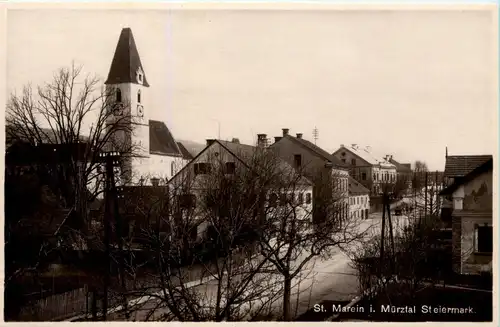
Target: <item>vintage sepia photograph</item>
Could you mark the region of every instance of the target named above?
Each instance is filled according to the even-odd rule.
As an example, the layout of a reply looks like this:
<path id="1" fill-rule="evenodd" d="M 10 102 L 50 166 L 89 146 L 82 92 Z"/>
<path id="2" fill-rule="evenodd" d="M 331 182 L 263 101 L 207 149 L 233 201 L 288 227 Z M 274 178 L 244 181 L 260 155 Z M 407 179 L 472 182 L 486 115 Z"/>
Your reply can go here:
<path id="1" fill-rule="evenodd" d="M 137 4 L 123 5 L 11 5 L 6 10 L 6 66 L 4 212 L 4 320 L 16 322 L 178 321 L 185 322 L 329 321 L 334 322 L 492 322 L 494 300 L 494 215 L 496 186 L 493 171 L 498 135 L 498 15 L 495 5 L 401 6 L 279 5 L 239 5 Z"/>

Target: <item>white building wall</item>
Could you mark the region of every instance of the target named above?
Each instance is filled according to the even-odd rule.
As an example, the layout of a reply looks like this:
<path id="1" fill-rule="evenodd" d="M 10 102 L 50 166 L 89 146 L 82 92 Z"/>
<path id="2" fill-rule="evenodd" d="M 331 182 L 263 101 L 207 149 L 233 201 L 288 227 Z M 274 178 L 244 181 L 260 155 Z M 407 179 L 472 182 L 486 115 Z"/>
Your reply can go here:
<path id="1" fill-rule="evenodd" d="M 367 219 L 368 218 L 366 215 L 367 209 L 369 213 L 370 205 L 370 199 L 368 194 L 363 194 L 361 195 L 353 195 L 349 196 L 349 209 L 350 217 Z"/>

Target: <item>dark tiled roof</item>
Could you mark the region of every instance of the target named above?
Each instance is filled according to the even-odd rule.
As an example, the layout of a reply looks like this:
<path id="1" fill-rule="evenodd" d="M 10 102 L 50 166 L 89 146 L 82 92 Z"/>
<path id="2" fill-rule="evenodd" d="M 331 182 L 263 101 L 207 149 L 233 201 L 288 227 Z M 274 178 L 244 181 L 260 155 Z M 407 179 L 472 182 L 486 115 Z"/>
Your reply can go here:
<path id="1" fill-rule="evenodd" d="M 444 173 L 445 177 L 464 177 L 476 168 L 480 166 L 489 160 L 493 160 L 491 155 L 459 155 L 457 156 L 449 156 L 446 158 L 445 171 Z"/>
<path id="2" fill-rule="evenodd" d="M 186 140 L 178 140 L 178 143 L 181 143 L 184 147 L 190 154 L 193 158 L 197 156 L 206 146 L 206 144 L 204 144 L 192 141 Z"/>
<path id="3" fill-rule="evenodd" d="M 193 156 L 186 148 L 181 142 L 177 142 L 177 145 L 180 150 L 182 155 L 184 159 L 191 160 L 194 158 Z"/>
<path id="4" fill-rule="evenodd" d="M 39 128 L 36 130 L 30 126 L 29 129 L 26 125 L 18 126 L 8 123 L 5 125 L 6 139 L 6 148 L 13 144 L 20 141 L 20 142 L 33 144 L 38 143 L 53 144 L 72 143 L 68 141 L 69 136 L 63 136 L 59 134 L 59 131 L 56 131 L 50 128 L 46 128 L 37 126 Z M 88 141 L 89 137 L 85 135 L 79 135 L 78 139 L 82 142 Z M 61 141 L 62 138 L 65 141 Z"/>
<path id="5" fill-rule="evenodd" d="M 398 172 L 411 172 L 411 164 L 402 164 L 395 160 L 391 158 L 389 161 L 391 163 L 396 166 L 396 168 Z"/>
<path id="6" fill-rule="evenodd" d="M 131 28 L 123 28 L 120 35 L 107 79 L 105 84 L 130 83 L 139 84 L 137 78 L 137 71 L 140 67 L 143 73 L 143 80 L 142 84 L 145 86 L 149 86 L 146 77 L 132 33 Z"/>
<path id="7" fill-rule="evenodd" d="M 307 148 L 321 157 L 325 160 L 330 161 L 334 166 L 342 168 L 348 168 L 349 166 L 345 163 L 344 163 L 337 158 L 330 154 L 326 151 L 311 142 L 301 138 L 297 138 L 290 135 L 287 135 L 286 137 L 298 143 Z"/>
<path id="8" fill-rule="evenodd" d="M 244 144 L 219 140 L 215 140 L 222 145 L 243 162 L 248 165 L 252 165 L 251 164 L 252 157 L 256 155 L 258 147 Z M 295 169 L 284 160 L 278 157 L 276 158 L 280 161 L 278 163 L 280 171 L 287 172 L 293 172 Z M 312 185 L 311 181 L 304 177 L 301 177 L 301 182 L 307 184 Z M 266 150 L 270 150 L 268 147 Z"/>
<path id="9" fill-rule="evenodd" d="M 223 147 L 229 152 L 237 159 L 241 161 L 247 167 L 251 168 L 252 162 L 251 162 L 255 155 L 256 155 L 259 148 L 249 145 L 220 140 L 213 140 L 212 145 L 207 146 L 195 156 L 194 160 L 199 156 L 211 146 L 216 143 Z M 294 171 L 293 167 L 291 166 L 285 161 L 280 158 L 276 158 L 279 160 L 279 169 L 284 172 L 290 172 Z M 300 177 L 300 182 L 308 185 L 312 185 L 312 182 L 308 179 L 304 177 Z M 169 182 L 170 183 L 174 180 L 176 176 L 180 175 L 183 170 L 193 163 L 192 160 L 188 165 L 184 166 Z"/>
<path id="10" fill-rule="evenodd" d="M 486 171 L 492 170 L 493 168 L 493 160 L 492 156 L 488 156 L 491 157 L 485 161 L 481 164 L 476 167 L 471 171 L 464 176 L 460 176 L 463 177 L 456 180 L 449 186 L 440 192 L 441 195 L 445 195 L 453 193 L 459 186 L 464 184 L 472 180 L 480 174 Z"/>
<path id="11" fill-rule="evenodd" d="M 5 160 L 6 164 L 14 166 L 19 165 L 26 165 L 47 163 L 68 162 L 72 160 L 83 160 L 91 158 L 87 143 L 63 144 L 40 144 L 35 146 L 29 143 L 17 142 L 7 148 L 5 155 Z"/>
<path id="12" fill-rule="evenodd" d="M 370 194 L 370 190 L 369 190 L 353 178 L 349 176 L 349 180 L 348 184 L 349 188 L 349 195 L 355 195 Z"/>
<path id="13" fill-rule="evenodd" d="M 169 155 L 176 156 L 182 156 L 182 153 L 177 144 L 172 134 L 164 122 L 152 120 L 149 120 L 150 151 L 151 154 Z"/>

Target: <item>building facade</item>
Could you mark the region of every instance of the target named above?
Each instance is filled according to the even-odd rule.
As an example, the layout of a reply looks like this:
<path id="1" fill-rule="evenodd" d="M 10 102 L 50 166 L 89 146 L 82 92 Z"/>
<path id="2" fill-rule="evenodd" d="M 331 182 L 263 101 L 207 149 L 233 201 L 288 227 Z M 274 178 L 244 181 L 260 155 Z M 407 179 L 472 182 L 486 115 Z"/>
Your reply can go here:
<path id="1" fill-rule="evenodd" d="M 311 142 L 304 139 L 303 134 L 299 133 L 294 136 L 290 135 L 289 130 L 285 128 L 282 132 L 282 135 L 274 138 L 275 142 L 269 146 L 278 156 L 287 162 L 306 176 L 315 184 L 315 193 L 314 195 L 316 203 L 320 203 L 322 197 L 328 196 L 333 197 L 335 204 L 335 211 L 340 213 L 342 217 L 347 218 L 349 213 L 349 195 L 348 190 L 349 172 L 346 165 L 341 162 L 327 152 Z M 315 214 L 318 218 L 318 223 L 323 217 L 324 213 L 316 210 Z M 331 184 L 329 184 L 329 190 L 324 190 L 327 178 L 331 180 Z M 266 134 L 261 134 L 257 137 L 261 140 L 267 140 Z"/>
<path id="2" fill-rule="evenodd" d="M 349 177 L 349 212 L 352 217 L 358 219 L 368 219 L 370 215 L 370 190 L 369 190 L 361 184 L 351 177 Z"/>
<path id="3" fill-rule="evenodd" d="M 490 159 L 465 175 L 455 180 L 446 188 L 441 193 L 441 195 L 450 198 L 452 203 L 452 234 L 453 268 L 455 272 L 462 274 L 479 274 L 483 272 L 492 272 L 493 236 L 493 160 Z"/>
<path id="4" fill-rule="evenodd" d="M 116 133 L 113 140 L 114 144 L 133 149 L 134 157 L 126 159 L 121 168 L 121 182 L 144 185 L 150 185 L 155 181 L 165 183 L 187 163 L 190 158 L 185 156 L 172 134 L 164 122 L 152 119 L 153 105 L 150 100 L 151 89 L 146 77 L 145 70 L 141 62 L 132 32 L 130 28 L 124 28 L 121 32 L 106 82 L 105 82 L 107 93 L 110 97 L 108 110 L 112 111 L 112 115 L 107 118 L 110 125 L 119 122 L 129 124 L 128 128 Z"/>
<path id="5" fill-rule="evenodd" d="M 399 182 L 400 180 L 402 185 L 405 185 L 408 190 L 412 188 L 412 173 L 411 164 L 409 163 L 401 163 L 397 161 L 391 156 L 389 156 L 389 162 L 394 165 L 395 165 L 397 174 L 397 179 Z"/>
<path id="6" fill-rule="evenodd" d="M 382 184 L 396 183 L 397 177 L 397 170 L 395 165 L 390 162 L 388 156 L 382 157 L 375 155 L 370 147 L 361 147 L 356 144 L 348 146 L 342 144 L 339 149 L 331 155 L 344 164 L 348 165 L 350 174 L 354 179 L 370 190 L 372 195 L 378 195 L 382 193 Z"/>
<path id="7" fill-rule="evenodd" d="M 207 141 L 206 147 L 168 182 L 170 192 L 176 195 L 178 199 L 185 198 L 190 199 L 181 214 L 183 219 L 189 219 L 196 216 L 195 228 L 198 241 L 204 239 L 210 226 L 210 222 L 202 218 L 201 207 L 204 203 L 203 197 L 207 187 L 211 187 L 209 175 L 213 173 L 217 174 L 222 172 L 226 175 L 244 176 L 248 170 L 256 169 L 257 174 L 266 167 L 255 167 L 263 162 L 258 159 L 259 151 L 269 151 L 269 149 L 238 143 L 212 139 Z M 292 201 L 294 205 L 294 216 L 299 220 L 307 219 L 312 221 L 313 199 L 313 184 L 305 176 L 294 182 L 290 182 L 289 187 L 278 189 L 269 188 L 265 191 L 265 199 L 261 205 L 266 213 L 263 217 L 267 219 L 278 209 L 285 206 Z M 278 169 L 283 176 L 281 182 L 285 181 L 286 175 L 295 176 L 294 168 L 280 158 L 272 169 Z M 216 178 L 214 181 L 219 182 Z"/>

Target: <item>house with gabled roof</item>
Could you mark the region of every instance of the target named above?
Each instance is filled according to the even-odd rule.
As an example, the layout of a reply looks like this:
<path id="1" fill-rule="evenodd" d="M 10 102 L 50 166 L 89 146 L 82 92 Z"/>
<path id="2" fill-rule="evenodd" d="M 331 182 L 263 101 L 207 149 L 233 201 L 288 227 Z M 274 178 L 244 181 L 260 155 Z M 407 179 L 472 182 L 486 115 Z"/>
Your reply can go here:
<path id="1" fill-rule="evenodd" d="M 150 98 L 151 86 L 147 80 L 146 71 L 143 67 L 133 35 L 130 28 L 123 28 L 119 37 L 108 75 L 105 84 L 109 92 L 113 97 L 112 102 L 114 116 L 109 118 L 111 123 L 124 115 L 131 117 L 131 123 L 135 124 L 132 132 L 120 136 L 132 144 L 138 146 L 139 150 L 136 156 L 125 163 L 122 173 L 130 175 L 125 178 L 144 185 L 150 185 L 154 182 L 164 183 L 177 173 L 191 158 L 188 152 L 178 144 L 165 122 L 151 119 L 153 108 Z"/>
<path id="2" fill-rule="evenodd" d="M 371 190 L 372 195 L 378 195 L 382 192 L 381 184 L 388 183 L 395 183 L 397 178 L 397 167 L 391 162 L 392 156 L 382 155 L 375 154 L 372 148 L 368 146 L 362 147 L 356 144 L 346 145 L 342 144 L 339 149 L 335 151 L 332 155 L 343 163 L 349 166 L 349 170 L 352 177 L 367 188 Z"/>
<path id="3" fill-rule="evenodd" d="M 188 218 L 197 216 L 196 210 L 206 199 L 202 199 L 205 188 L 212 172 L 223 172 L 228 176 L 237 174 L 241 169 L 249 171 L 255 170 L 257 174 L 262 173 L 262 169 L 277 169 L 282 181 L 286 181 L 287 176 L 298 179 L 289 181 L 290 189 L 272 190 L 266 191 L 266 202 L 268 206 L 284 206 L 289 202 L 291 196 L 296 205 L 295 209 L 297 219 L 312 219 L 313 199 L 313 183 L 304 176 L 298 176 L 292 166 L 285 161 L 275 156 L 268 148 L 214 139 L 207 139 L 205 148 L 201 151 L 173 177 L 168 181 L 167 185 L 174 199 L 175 205 L 182 211 L 181 216 Z M 197 235 L 197 239 L 204 239 L 210 224 L 200 219 L 193 225 L 194 230 L 193 235 Z M 256 164 L 261 165 L 264 161 L 260 159 L 264 153 L 269 153 L 270 163 L 269 167 L 255 167 Z"/>
<path id="4" fill-rule="evenodd" d="M 452 239 L 453 267 L 454 271 L 461 274 L 479 274 L 483 272 L 492 272 L 493 236 L 493 160 L 492 156 L 453 156 L 447 158 L 445 174 L 454 180 L 439 194 L 451 200 Z"/>
<path id="5" fill-rule="evenodd" d="M 444 175 L 445 183 L 446 185 L 450 185 L 454 182 L 459 180 L 463 178 L 475 169 L 483 164 L 488 161 L 492 159 L 492 155 L 446 155 L 446 159 Z"/>
<path id="6" fill-rule="evenodd" d="M 281 136 L 275 137 L 275 142 L 268 146 L 281 158 L 297 169 L 298 169 L 315 183 L 315 203 L 318 203 L 318 207 L 314 211 L 315 221 L 319 222 L 324 219 L 324 214 L 319 207 L 320 198 L 326 196 L 321 190 L 326 177 L 332 177 L 332 187 L 329 194 L 339 199 L 336 204 L 339 206 L 338 211 L 343 217 L 347 217 L 349 212 L 348 197 L 348 166 L 317 145 L 303 138 L 303 133 L 297 133 L 295 137 L 289 133 L 289 129 L 283 128 Z M 264 147 L 267 142 L 267 134 L 258 134 L 258 142 L 264 143 Z"/>

